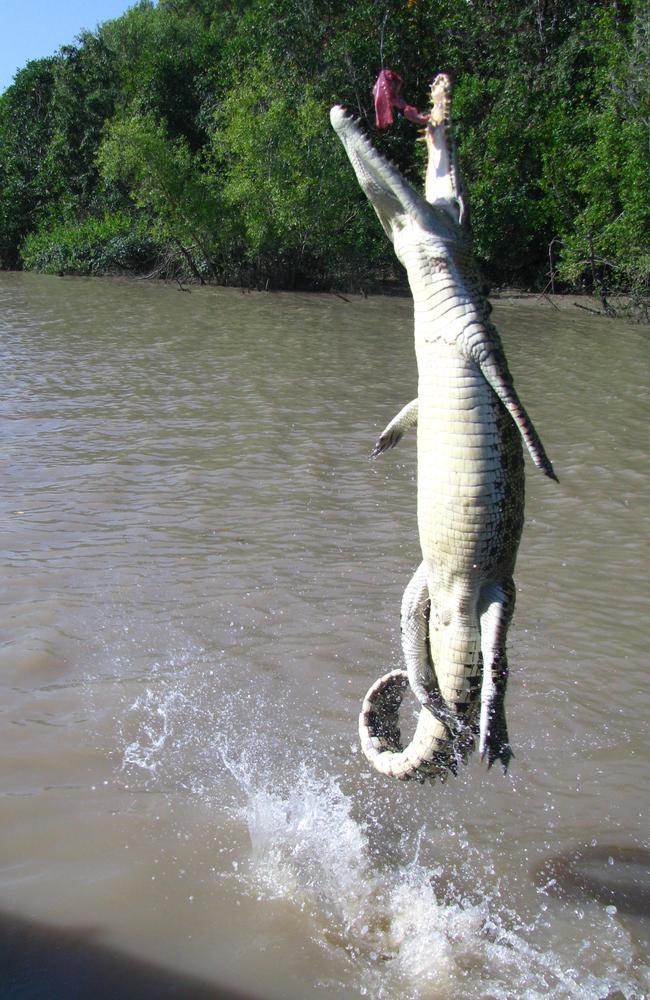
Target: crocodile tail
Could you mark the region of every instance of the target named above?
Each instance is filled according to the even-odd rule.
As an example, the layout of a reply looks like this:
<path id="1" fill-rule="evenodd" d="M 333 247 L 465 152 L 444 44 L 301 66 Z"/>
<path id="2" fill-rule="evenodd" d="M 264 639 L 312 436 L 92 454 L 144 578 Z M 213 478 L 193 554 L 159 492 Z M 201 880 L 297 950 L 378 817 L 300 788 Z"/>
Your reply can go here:
<path id="1" fill-rule="evenodd" d="M 444 782 L 450 770 L 456 772 L 456 756 L 452 750 L 448 728 L 426 708 L 421 709 L 414 737 L 404 749 L 402 744 L 398 720 L 399 709 L 408 685 L 407 671 L 395 670 L 379 678 L 371 687 L 365 697 L 359 719 L 359 733 L 361 746 L 365 756 L 376 770 L 383 774 L 396 777 L 401 780 L 415 779 L 420 781 L 439 779 Z"/>
<path id="2" fill-rule="evenodd" d="M 470 722 L 478 693 L 481 674 L 481 639 L 478 618 L 454 615 L 451 622 L 442 633 L 435 658 L 436 668 L 436 676 L 442 698 L 454 715 L 466 722 Z"/>

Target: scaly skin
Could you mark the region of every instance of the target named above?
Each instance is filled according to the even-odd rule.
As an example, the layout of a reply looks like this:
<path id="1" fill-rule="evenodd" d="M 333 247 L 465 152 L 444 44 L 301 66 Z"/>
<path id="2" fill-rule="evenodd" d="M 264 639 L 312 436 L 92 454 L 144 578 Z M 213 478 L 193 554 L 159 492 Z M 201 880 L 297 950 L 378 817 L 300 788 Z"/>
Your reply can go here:
<path id="1" fill-rule="evenodd" d="M 490 765 L 498 758 L 506 769 L 512 754 L 507 733 L 504 702 L 507 679 L 506 636 L 516 600 L 513 573 L 524 517 L 523 439 L 535 464 L 549 477 L 556 478 L 542 445 L 516 393 L 497 331 L 491 323 L 472 253 L 467 206 L 450 127 L 451 83 L 442 73 L 432 83 L 432 107 L 425 133 L 429 155 L 424 199 L 370 143 L 353 117 L 336 105 L 330 116 L 360 182 L 407 273 L 414 301 L 415 343 L 419 376 L 418 397 L 392 420 L 375 445 L 374 456 L 395 445 L 405 431 L 417 423 L 417 517 L 423 560 L 405 592 L 402 604 L 402 643 L 407 670 L 388 673 L 373 685 L 364 699 L 359 725 L 362 749 L 377 771 L 404 779 L 444 778 L 472 748 L 477 714 L 479 718 L 480 751 Z M 407 680 L 422 705 L 415 734 L 406 748 L 401 745 L 397 715 Z"/>

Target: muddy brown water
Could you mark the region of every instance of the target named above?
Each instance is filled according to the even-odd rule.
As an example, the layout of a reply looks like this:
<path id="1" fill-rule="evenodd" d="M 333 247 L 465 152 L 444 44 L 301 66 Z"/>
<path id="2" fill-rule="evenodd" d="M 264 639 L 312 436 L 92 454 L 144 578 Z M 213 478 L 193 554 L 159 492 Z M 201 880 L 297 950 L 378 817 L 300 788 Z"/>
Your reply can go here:
<path id="1" fill-rule="evenodd" d="M 0 678 L 3 687 L 0 906 L 0 994 L 5 998 L 253 996 L 259 998 L 640 998 L 649 994 L 648 803 L 647 493 L 648 335 L 642 328 L 524 302 L 497 303 L 495 314 L 520 391 L 560 475 L 560 487 L 528 468 L 526 529 L 518 561 L 518 606 L 510 634 L 509 722 L 515 757 L 508 777 L 475 759 L 444 786 L 403 785 L 371 774 L 357 748 L 356 725 L 362 695 L 379 674 L 399 665 L 399 602 L 417 560 L 413 439 L 372 464 L 367 456 L 383 424 L 416 392 L 410 301 L 177 289 L 154 284 L 1 274 L 0 283 L 3 563 Z"/>

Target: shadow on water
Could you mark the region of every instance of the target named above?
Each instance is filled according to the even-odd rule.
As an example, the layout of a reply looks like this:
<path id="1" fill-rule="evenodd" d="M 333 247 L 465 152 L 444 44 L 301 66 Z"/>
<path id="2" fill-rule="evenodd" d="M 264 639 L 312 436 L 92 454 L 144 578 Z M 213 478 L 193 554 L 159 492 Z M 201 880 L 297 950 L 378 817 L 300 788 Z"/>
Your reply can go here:
<path id="1" fill-rule="evenodd" d="M 256 1000 L 250 995 L 226 989 L 199 979 L 153 965 L 96 942 L 93 938 L 97 932 L 90 927 L 55 927 L 0 911 L 0 996 L 5 1000 L 90 1000 L 165 1000 L 171 998 L 198 1000 Z"/>
<path id="2" fill-rule="evenodd" d="M 583 846 L 546 860 L 535 869 L 535 877 L 538 884 L 548 891 L 563 897 L 574 898 L 589 897 L 605 905 L 614 906 L 621 913 L 637 917 L 650 917 L 650 849 L 609 845 Z"/>

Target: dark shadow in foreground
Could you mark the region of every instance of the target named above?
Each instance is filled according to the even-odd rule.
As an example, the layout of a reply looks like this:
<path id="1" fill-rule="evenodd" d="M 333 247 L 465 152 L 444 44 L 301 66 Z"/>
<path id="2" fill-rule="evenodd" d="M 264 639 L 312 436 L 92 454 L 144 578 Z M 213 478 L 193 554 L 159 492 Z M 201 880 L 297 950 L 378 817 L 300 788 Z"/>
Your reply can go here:
<path id="1" fill-rule="evenodd" d="M 641 848 L 610 845 L 583 846 L 546 860 L 535 869 L 535 879 L 537 884 L 554 894 L 570 898 L 589 897 L 605 905 L 615 906 L 619 912 L 638 917 L 650 917 L 650 850 Z"/>
<path id="2" fill-rule="evenodd" d="M 94 941 L 97 931 L 89 927 L 60 928 L 0 912 L 0 1000 L 119 1000 L 221 1000 L 255 1000 L 250 995 L 226 989 L 199 979 L 151 964 Z"/>

